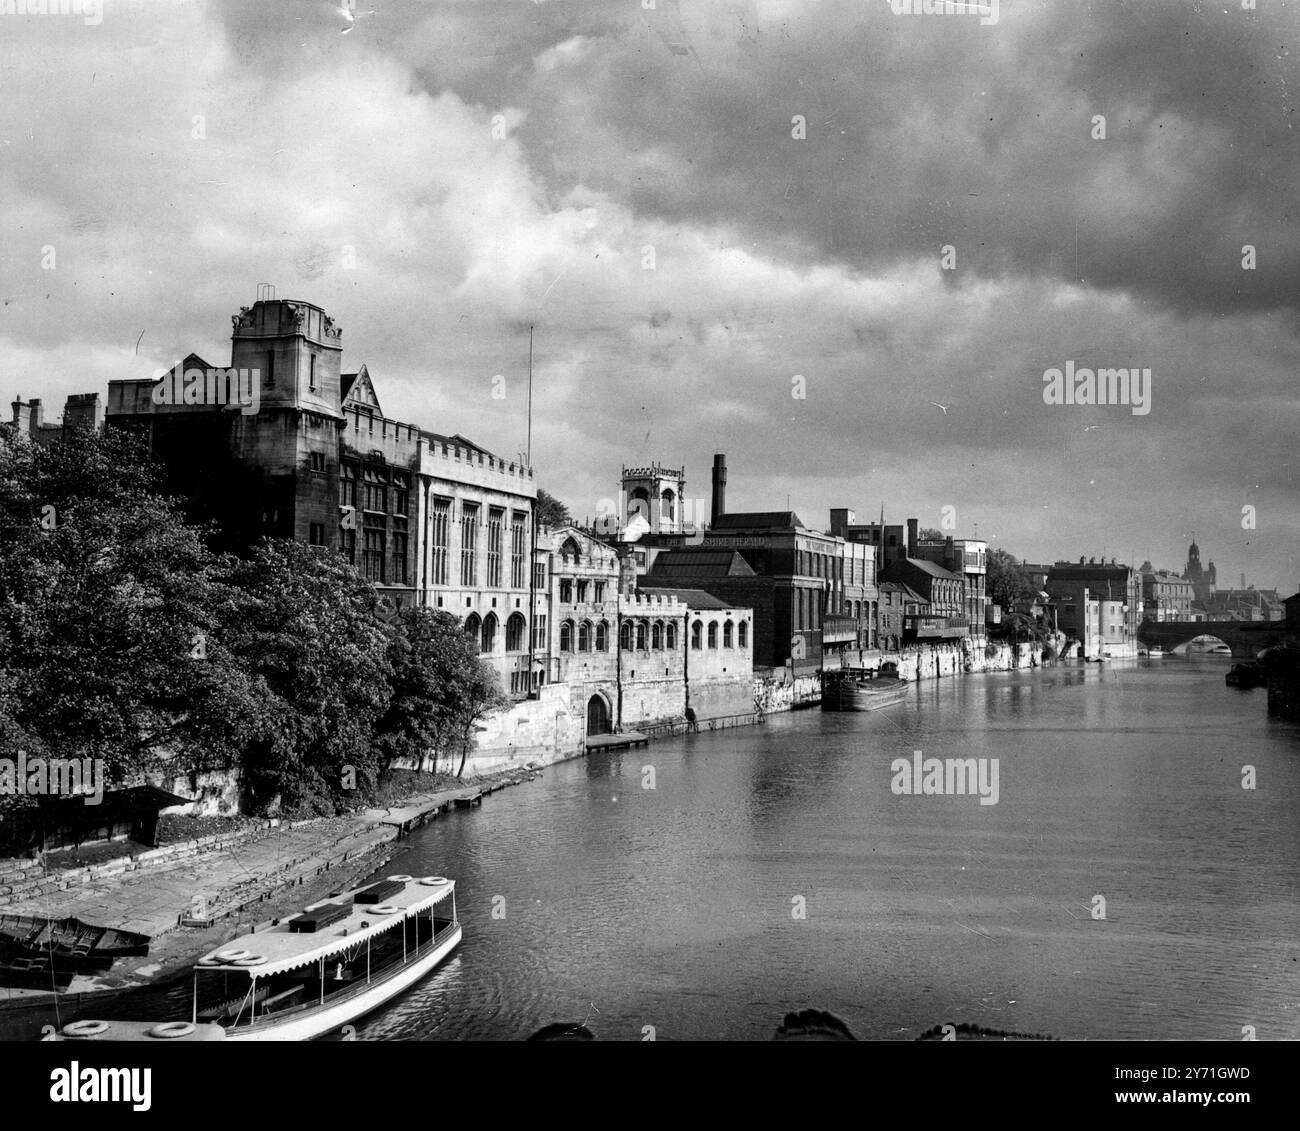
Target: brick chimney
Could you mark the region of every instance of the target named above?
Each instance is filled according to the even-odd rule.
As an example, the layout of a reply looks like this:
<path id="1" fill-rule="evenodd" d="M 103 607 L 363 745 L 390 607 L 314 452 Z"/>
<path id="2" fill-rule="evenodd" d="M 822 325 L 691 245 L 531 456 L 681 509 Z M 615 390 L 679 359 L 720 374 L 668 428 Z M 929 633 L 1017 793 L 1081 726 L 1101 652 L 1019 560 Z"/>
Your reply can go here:
<path id="1" fill-rule="evenodd" d="M 718 518 L 725 513 L 725 493 L 727 477 L 726 469 L 725 454 L 721 453 L 715 453 L 712 472 L 712 493 L 710 526 L 716 526 Z"/>
<path id="2" fill-rule="evenodd" d="M 910 559 L 916 557 L 916 548 L 918 540 L 918 536 L 919 520 L 914 518 L 907 519 L 907 555 Z"/>

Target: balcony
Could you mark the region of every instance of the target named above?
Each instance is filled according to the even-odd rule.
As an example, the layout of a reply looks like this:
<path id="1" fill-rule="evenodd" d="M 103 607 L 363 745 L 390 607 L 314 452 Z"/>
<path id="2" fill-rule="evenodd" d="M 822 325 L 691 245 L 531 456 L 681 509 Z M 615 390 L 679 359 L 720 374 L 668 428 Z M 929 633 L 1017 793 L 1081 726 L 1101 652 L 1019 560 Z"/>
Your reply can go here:
<path id="1" fill-rule="evenodd" d="M 823 646 L 827 646 L 839 644 L 854 644 L 858 642 L 860 627 L 859 622 L 853 618 L 841 616 L 827 616 L 824 620 L 822 631 L 822 640 Z"/>

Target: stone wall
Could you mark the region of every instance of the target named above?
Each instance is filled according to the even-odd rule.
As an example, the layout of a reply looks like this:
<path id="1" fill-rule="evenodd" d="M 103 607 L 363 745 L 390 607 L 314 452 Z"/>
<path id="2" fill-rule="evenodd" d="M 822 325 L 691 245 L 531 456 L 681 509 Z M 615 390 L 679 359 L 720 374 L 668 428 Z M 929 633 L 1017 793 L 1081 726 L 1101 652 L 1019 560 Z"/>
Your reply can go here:
<path id="1" fill-rule="evenodd" d="M 569 688 L 561 683 L 541 687 L 538 699 L 523 701 L 487 719 L 466 762 L 466 773 L 483 773 L 522 766 L 530 762 L 543 765 L 578 756 L 583 753 L 583 723 L 576 712 L 586 708 L 573 702 Z"/>

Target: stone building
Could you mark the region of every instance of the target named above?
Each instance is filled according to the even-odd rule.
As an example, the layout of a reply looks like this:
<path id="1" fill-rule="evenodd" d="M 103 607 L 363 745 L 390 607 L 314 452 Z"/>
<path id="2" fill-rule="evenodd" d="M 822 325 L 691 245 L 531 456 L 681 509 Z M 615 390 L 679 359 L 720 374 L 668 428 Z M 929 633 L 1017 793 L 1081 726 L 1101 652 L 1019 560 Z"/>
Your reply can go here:
<path id="1" fill-rule="evenodd" d="M 1081 557 L 1078 563 L 1056 562 L 1048 576 L 1046 588 L 1056 612 L 1058 629 L 1069 637 L 1079 642 L 1084 656 L 1095 659 L 1105 656 L 1130 656 L 1138 654 L 1137 630 L 1142 618 L 1142 584 L 1140 572 L 1113 559 L 1109 562 L 1086 561 Z"/>
<path id="2" fill-rule="evenodd" d="M 1146 621 L 1183 621 L 1192 619 L 1192 606 L 1194 598 L 1194 586 L 1189 580 L 1167 570 L 1155 570 L 1148 560 L 1139 568 L 1142 588 L 1142 619 Z"/>
<path id="3" fill-rule="evenodd" d="M 1202 567 L 1199 547 L 1194 540 L 1189 546 L 1188 557 L 1183 576 L 1192 584 L 1195 600 L 1204 607 L 1213 597 L 1215 593 L 1217 573 L 1214 563 L 1210 561 L 1207 567 Z"/>
<path id="4" fill-rule="evenodd" d="M 958 639 L 970 635 L 970 622 L 966 614 L 965 581 L 962 575 L 954 573 L 931 561 L 905 557 L 886 566 L 881 572 L 881 581 L 900 583 L 919 596 L 925 607 L 915 613 L 905 613 L 903 637 L 905 643 L 919 642 L 924 643 Z"/>
<path id="5" fill-rule="evenodd" d="M 349 374 L 341 373 L 342 331 L 322 309 L 310 303 L 277 299 L 267 293 L 234 316 L 229 370 L 218 369 L 192 353 L 166 377 L 110 382 L 106 424 L 138 431 L 166 467 L 170 489 L 187 500 L 191 517 L 216 520 L 226 547 L 241 552 L 261 537 L 288 538 L 341 553 L 375 584 L 386 604 L 441 608 L 461 618 L 511 694 L 521 699 L 533 688 L 529 646 L 530 563 L 535 485 L 532 469 L 501 458 L 460 435 L 443 435 L 386 416 L 366 365 Z"/>
<path id="6" fill-rule="evenodd" d="M 43 402 L 39 397 L 25 401 L 20 397 L 12 402 L 12 420 L 7 429 L 0 427 L 0 435 L 7 433 L 10 438 L 21 436 L 36 444 L 44 446 L 81 426 L 97 432 L 104 424 L 104 405 L 100 393 L 73 394 L 66 398 L 62 422 L 45 422 Z"/>
<path id="7" fill-rule="evenodd" d="M 699 720 L 753 712 L 753 613 L 697 591 L 674 589 L 635 590 L 635 576 L 619 549 L 574 526 L 538 530 L 539 586 L 534 621 L 547 638 L 536 659 L 547 683 L 563 683 L 570 689 L 575 709 L 581 709 L 587 735 L 685 718 L 688 705 Z"/>

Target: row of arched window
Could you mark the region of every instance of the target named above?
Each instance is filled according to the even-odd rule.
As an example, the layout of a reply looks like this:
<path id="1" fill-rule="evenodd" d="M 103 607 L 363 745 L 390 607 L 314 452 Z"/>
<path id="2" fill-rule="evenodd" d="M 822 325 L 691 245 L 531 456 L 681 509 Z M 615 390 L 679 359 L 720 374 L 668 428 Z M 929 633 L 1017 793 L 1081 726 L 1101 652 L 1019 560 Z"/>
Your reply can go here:
<path id="1" fill-rule="evenodd" d="M 467 635 L 478 641 L 481 653 L 488 654 L 495 650 L 499 624 L 496 614 L 489 611 L 486 617 L 480 618 L 477 613 L 471 613 L 465 621 L 464 628 Z M 520 652 L 525 650 L 526 620 L 521 613 L 514 611 L 506 621 L 505 632 L 505 652 Z"/>
<path id="2" fill-rule="evenodd" d="M 678 632 L 676 621 L 624 620 L 619 627 L 619 648 L 624 651 L 675 650 L 678 645 Z M 691 624 L 691 647 L 696 650 L 704 647 L 717 648 L 721 638 L 721 648 L 749 647 L 749 622 L 711 621 L 706 625 L 699 618 Z M 607 651 L 609 646 L 609 623 L 603 620 L 599 622 L 566 620 L 560 624 L 559 651 L 564 652 Z"/>

